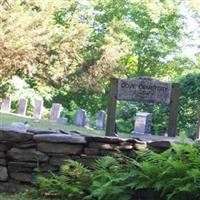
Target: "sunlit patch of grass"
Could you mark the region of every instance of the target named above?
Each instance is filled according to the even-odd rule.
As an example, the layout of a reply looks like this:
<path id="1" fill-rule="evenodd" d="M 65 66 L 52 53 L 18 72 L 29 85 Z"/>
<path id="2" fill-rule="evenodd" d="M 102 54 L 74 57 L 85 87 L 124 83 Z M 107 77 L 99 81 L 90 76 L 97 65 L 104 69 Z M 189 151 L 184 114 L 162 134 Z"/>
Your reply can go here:
<path id="1" fill-rule="evenodd" d="M 69 124 L 69 125 L 58 124 L 58 123 L 46 120 L 42 120 L 39 122 L 35 122 L 33 118 L 20 116 L 20 115 L 13 114 L 3 113 L 0 112 L 0 126 L 8 126 L 12 124 L 14 122 L 23 122 L 21 123 L 27 122 L 30 126 L 32 128 L 44 129 L 48 130 L 56 130 L 71 131 L 75 131 L 79 132 L 83 134 L 92 134 L 96 135 L 103 136 L 105 135 L 105 131 L 98 131 L 93 129 L 89 129 L 77 127 L 73 125 Z M 120 137 L 125 137 L 126 139 L 129 135 L 128 134 L 120 133 Z"/>

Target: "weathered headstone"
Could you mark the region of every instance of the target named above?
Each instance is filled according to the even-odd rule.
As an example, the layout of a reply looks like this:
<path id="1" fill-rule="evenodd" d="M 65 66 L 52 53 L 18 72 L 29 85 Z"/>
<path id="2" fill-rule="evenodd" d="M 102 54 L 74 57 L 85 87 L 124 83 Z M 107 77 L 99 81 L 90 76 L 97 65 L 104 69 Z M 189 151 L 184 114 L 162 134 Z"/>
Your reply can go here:
<path id="1" fill-rule="evenodd" d="M 90 120 L 87 116 L 85 117 L 84 128 L 91 129 L 92 129 L 90 126 Z"/>
<path id="2" fill-rule="evenodd" d="M 23 98 L 22 97 L 19 101 L 18 109 L 17 110 L 17 114 L 24 115 L 26 115 L 27 103 L 28 102 L 27 99 Z"/>
<path id="3" fill-rule="evenodd" d="M 63 117 L 59 117 L 61 118 L 58 118 L 57 122 L 58 124 L 67 125 L 68 121 L 68 118 Z"/>
<path id="4" fill-rule="evenodd" d="M 53 103 L 52 106 L 50 120 L 55 121 L 56 121 L 60 118 L 61 108 L 62 110 L 62 105 L 58 103 Z"/>
<path id="5" fill-rule="evenodd" d="M 43 106 L 43 100 L 39 99 L 34 99 L 34 103 L 33 118 L 35 119 L 39 119 L 37 120 L 41 119 L 42 112 Z"/>
<path id="6" fill-rule="evenodd" d="M 80 111 L 77 111 L 75 118 L 75 121 L 74 122 L 76 126 L 84 127 L 86 124 L 86 111 L 82 109 L 78 110 Z"/>
<path id="7" fill-rule="evenodd" d="M 106 116 L 105 111 L 99 111 L 97 115 L 96 125 L 96 129 L 99 130 L 104 130 L 105 128 L 105 120 Z"/>
<path id="8" fill-rule="evenodd" d="M 142 134 L 149 134 L 151 133 L 151 129 L 152 115 L 151 113 L 143 112 L 140 112 L 136 113 L 135 119 L 134 132 L 134 133 L 139 134 L 137 133 Z"/>
<path id="9" fill-rule="evenodd" d="M 11 104 L 11 98 L 10 97 L 6 97 L 5 100 L 4 98 L 1 104 L 1 111 L 4 112 L 10 112 Z"/>

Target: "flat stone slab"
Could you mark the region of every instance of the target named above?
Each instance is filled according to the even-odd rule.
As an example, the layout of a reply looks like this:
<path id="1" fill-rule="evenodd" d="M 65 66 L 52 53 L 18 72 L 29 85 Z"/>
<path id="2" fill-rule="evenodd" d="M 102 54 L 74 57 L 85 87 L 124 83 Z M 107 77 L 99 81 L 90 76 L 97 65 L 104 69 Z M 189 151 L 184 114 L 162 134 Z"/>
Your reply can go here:
<path id="1" fill-rule="evenodd" d="M 11 127 L 0 127 L 0 141 L 8 141 L 19 142 L 31 140 L 33 138 L 33 134 L 31 133 L 26 132 L 25 130 L 13 128 Z"/>
<path id="2" fill-rule="evenodd" d="M 26 183 L 30 183 L 34 184 L 35 182 L 35 174 L 31 173 L 17 172 L 10 172 L 10 174 L 9 174 L 11 178 L 17 181 L 23 182 Z"/>
<path id="3" fill-rule="evenodd" d="M 8 162 L 8 166 L 20 167 L 23 168 L 24 167 L 29 168 L 33 168 L 37 167 L 37 163 L 33 162 L 24 162 L 10 161 L 12 162 Z"/>
<path id="4" fill-rule="evenodd" d="M 7 182 L 1 182 L 0 187 L 0 192 L 13 193 L 25 191 L 29 186 L 27 184 L 23 184 L 23 185 L 17 181 L 12 181 L 14 180 Z"/>
<path id="5" fill-rule="evenodd" d="M 5 158 L 5 156 L 6 156 L 4 152 L 0 152 L 0 158 Z"/>
<path id="6" fill-rule="evenodd" d="M 83 146 L 84 145 L 79 144 L 75 145 L 71 144 L 59 143 L 52 143 L 42 142 L 37 144 L 37 149 L 42 152 L 48 153 L 52 154 L 50 153 L 57 154 L 55 153 L 62 154 L 73 155 L 80 154 L 82 152 Z"/>
<path id="7" fill-rule="evenodd" d="M 89 135 L 85 135 L 84 133 L 85 139 L 89 142 L 96 142 L 111 143 L 118 143 L 123 142 L 128 140 L 126 139 L 115 137 L 101 136 Z"/>
<path id="8" fill-rule="evenodd" d="M 51 157 L 49 162 L 50 164 L 51 165 L 56 166 L 60 166 L 65 163 L 66 163 L 67 160 L 71 160 L 72 158 L 70 156 L 62 155 L 56 155 Z"/>
<path id="9" fill-rule="evenodd" d="M 0 181 L 6 181 L 8 178 L 8 172 L 6 167 L 0 166 Z"/>
<path id="10" fill-rule="evenodd" d="M 48 161 L 48 156 L 45 154 L 34 149 L 26 149 L 12 148 L 7 154 L 11 159 L 19 161 L 30 161 L 37 162 L 41 161 L 39 162 L 44 162 Z"/>
<path id="11" fill-rule="evenodd" d="M 26 131 L 34 134 L 53 134 L 60 133 L 58 131 L 54 130 L 42 129 L 34 128 L 30 128 Z"/>
<path id="12" fill-rule="evenodd" d="M 157 141 L 157 142 L 161 141 L 176 142 L 180 142 L 181 140 L 181 138 L 177 136 L 175 137 L 162 136 L 147 134 L 133 134 L 132 138 L 133 137 L 135 139 L 137 139 L 148 142 L 148 143 Z M 185 142 L 192 142 L 192 140 L 188 138 L 187 139 L 186 137 Z"/>
<path id="13" fill-rule="evenodd" d="M 85 137 L 80 135 L 72 135 L 71 133 L 71 135 L 59 133 L 55 133 L 57 134 L 42 134 L 36 135 L 32 138 L 37 142 L 43 142 L 60 143 L 70 143 L 81 144 L 85 144 L 86 142 Z"/>
<path id="14" fill-rule="evenodd" d="M 0 152 L 7 151 L 9 149 L 9 145 L 3 144 L 0 143 Z"/>

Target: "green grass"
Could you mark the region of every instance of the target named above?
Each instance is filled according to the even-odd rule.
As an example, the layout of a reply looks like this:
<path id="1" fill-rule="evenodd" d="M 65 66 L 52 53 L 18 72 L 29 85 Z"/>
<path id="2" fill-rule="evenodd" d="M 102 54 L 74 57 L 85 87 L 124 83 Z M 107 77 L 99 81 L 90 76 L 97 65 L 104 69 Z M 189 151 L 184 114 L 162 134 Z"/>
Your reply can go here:
<path id="1" fill-rule="evenodd" d="M 34 197 L 31 197 L 31 195 L 27 195 L 26 193 L 17 193 L 19 194 L 14 194 L 10 195 L 6 194 L 0 194 L 0 200 L 65 200 L 60 198 L 59 199 L 57 198 L 51 198 L 39 197 L 35 197 L 35 194 Z"/>
<path id="2" fill-rule="evenodd" d="M 23 123 L 27 121 L 31 128 L 36 128 L 49 130 L 48 129 L 54 130 L 73 131 L 77 131 L 83 134 L 91 134 L 103 136 L 105 135 L 105 132 L 103 131 L 92 130 L 84 128 L 77 127 L 73 125 L 66 125 L 58 124 L 58 123 L 46 120 L 42 120 L 39 122 L 34 122 L 34 120 L 32 118 L 28 117 L 23 117 L 15 114 L 11 114 L 3 113 L 0 112 L 0 126 L 8 126 L 12 124 L 14 122 L 23 122 Z M 120 133 L 120 137 L 126 138 L 129 136 L 128 134 Z"/>

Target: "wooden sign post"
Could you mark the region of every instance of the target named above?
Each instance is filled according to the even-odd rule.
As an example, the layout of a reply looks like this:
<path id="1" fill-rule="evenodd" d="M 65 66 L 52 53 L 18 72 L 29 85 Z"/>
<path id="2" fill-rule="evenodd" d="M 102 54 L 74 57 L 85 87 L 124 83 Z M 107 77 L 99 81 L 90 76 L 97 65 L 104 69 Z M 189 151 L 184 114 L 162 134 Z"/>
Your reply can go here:
<path id="1" fill-rule="evenodd" d="M 180 93 L 180 89 L 178 84 L 173 84 L 162 82 L 161 81 L 146 77 L 140 77 L 133 79 L 121 79 L 111 78 L 111 88 L 108 106 L 106 136 L 115 136 L 115 120 L 116 106 L 117 100 L 136 101 L 165 104 L 170 106 L 169 122 L 167 131 L 168 135 L 174 137 L 176 134 L 176 123 L 178 108 L 178 100 Z"/>
<path id="2" fill-rule="evenodd" d="M 198 110 L 197 123 L 197 132 L 196 139 L 198 139 L 199 141 L 200 137 L 200 106 L 199 104 Z"/>
<path id="3" fill-rule="evenodd" d="M 197 139 L 200 139 L 200 117 L 199 117 L 197 125 Z"/>

